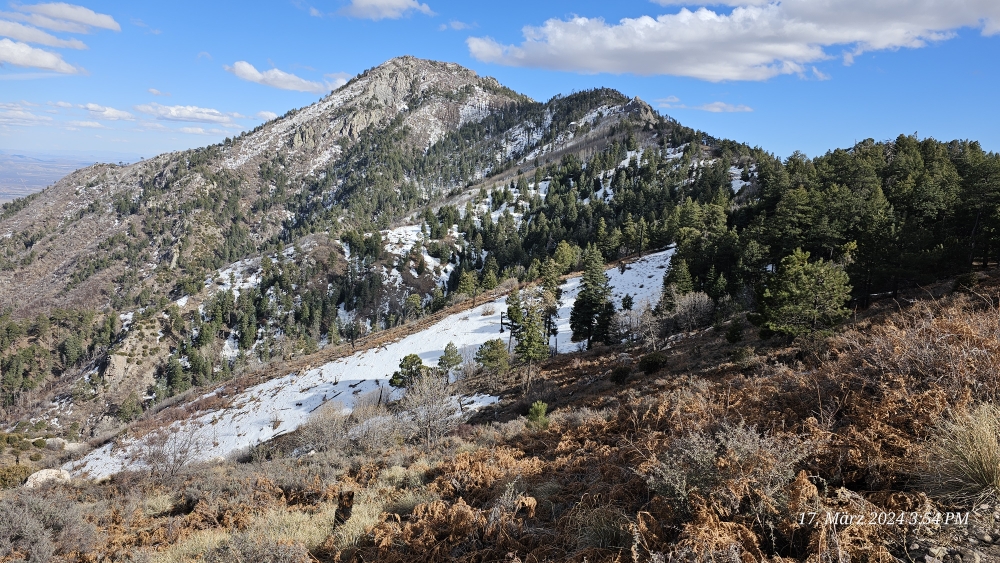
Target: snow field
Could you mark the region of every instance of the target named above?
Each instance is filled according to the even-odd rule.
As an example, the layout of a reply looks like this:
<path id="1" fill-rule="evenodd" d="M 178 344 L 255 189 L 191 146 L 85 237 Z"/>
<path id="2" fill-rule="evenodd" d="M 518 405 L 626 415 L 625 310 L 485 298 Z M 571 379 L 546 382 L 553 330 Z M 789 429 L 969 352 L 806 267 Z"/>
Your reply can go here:
<path id="1" fill-rule="evenodd" d="M 312 412 L 328 402 L 335 401 L 351 410 L 357 397 L 372 392 L 383 392 L 387 399 L 397 392 L 388 385 L 388 381 L 405 355 L 416 354 L 429 366 L 436 365 L 448 342 L 454 342 L 463 358 L 473 353 L 489 339 L 509 337 L 510 331 L 500 334 L 500 313 L 507 311 L 504 297 L 449 316 L 424 330 L 383 346 L 362 351 L 355 354 L 300 373 L 292 373 L 249 388 L 237 396 L 227 408 L 204 413 L 188 421 L 174 423 L 174 438 L 196 444 L 190 460 L 200 461 L 229 456 L 236 452 L 294 430 L 306 422 Z M 633 296 L 636 310 L 645 302 L 655 304 L 659 297 L 663 275 L 673 250 L 668 250 L 646 256 L 628 265 L 624 274 L 616 268 L 607 271 L 617 308 L 626 294 Z M 105 477 L 137 465 L 136 459 L 144 444 L 133 441 L 114 445 L 108 444 L 92 452 L 79 461 L 68 463 L 63 467 L 78 476 Z M 579 349 L 579 344 L 570 342 L 569 315 L 579 289 L 580 277 L 573 277 L 564 284 L 558 323 L 558 352 L 569 352 Z M 496 397 L 477 396 L 471 398 L 470 407 L 477 408 L 496 402 Z"/>

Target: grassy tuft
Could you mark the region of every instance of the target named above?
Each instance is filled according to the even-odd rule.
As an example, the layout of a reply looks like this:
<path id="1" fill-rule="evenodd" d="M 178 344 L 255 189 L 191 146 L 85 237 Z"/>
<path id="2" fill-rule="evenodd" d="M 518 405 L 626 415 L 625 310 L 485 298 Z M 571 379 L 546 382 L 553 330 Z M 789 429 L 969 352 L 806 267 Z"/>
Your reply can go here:
<path id="1" fill-rule="evenodd" d="M 929 460 L 927 471 L 923 476 L 929 492 L 939 497 L 967 505 L 977 505 L 984 501 L 1000 498 L 1000 408 L 992 404 L 982 404 L 971 412 L 940 423 L 928 448 Z"/>

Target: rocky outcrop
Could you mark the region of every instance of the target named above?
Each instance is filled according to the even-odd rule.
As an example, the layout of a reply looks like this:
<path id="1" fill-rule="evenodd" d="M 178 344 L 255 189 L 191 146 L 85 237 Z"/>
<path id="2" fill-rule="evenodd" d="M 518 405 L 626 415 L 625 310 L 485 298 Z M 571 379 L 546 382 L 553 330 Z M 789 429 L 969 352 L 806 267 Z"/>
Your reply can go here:
<path id="1" fill-rule="evenodd" d="M 44 469 L 30 475 L 24 485 L 24 488 L 33 489 L 54 482 L 69 482 L 72 478 L 68 471 L 60 469 Z"/>

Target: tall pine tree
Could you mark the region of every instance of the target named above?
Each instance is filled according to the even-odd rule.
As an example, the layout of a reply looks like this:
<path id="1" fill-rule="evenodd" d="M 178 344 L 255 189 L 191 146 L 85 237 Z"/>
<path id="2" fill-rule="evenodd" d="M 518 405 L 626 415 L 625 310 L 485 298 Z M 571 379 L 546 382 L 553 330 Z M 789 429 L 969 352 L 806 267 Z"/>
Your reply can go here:
<path id="1" fill-rule="evenodd" d="M 611 288 L 609 284 L 609 279 L 605 273 L 600 251 L 592 245 L 587 248 L 584 258 L 584 273 L 582 278 L 579 292 L 570 314 L 570 327 L 572 331 L 572 341 L 577 342 L 586 340 L 588 349 L 592 347 L 593 341 L 608 333 L 607 328 L 599 326 L 599 317 L 601 322 L 607 320 L 606 306 L 610 302 Z"/>
<path id="2" fill-rule="evenodd" d="M 543 323 L 540 312 L 533 307 L 529 307 L 526 313 L 523 326 L 515 348 L 515 352 L 520 360 L 526 362 L 527 368 L 524 384 L 524 391 L 526 395 L 530 388 L 532 364 L 548 357 L 549 351 L 547 340 L 544 334 Z"/>

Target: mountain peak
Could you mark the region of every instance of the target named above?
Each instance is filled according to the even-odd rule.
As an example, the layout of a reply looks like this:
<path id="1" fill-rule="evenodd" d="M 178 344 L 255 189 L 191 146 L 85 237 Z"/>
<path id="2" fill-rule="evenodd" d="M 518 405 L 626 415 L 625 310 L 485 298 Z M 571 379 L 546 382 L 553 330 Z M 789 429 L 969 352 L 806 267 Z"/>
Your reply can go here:
<path id="1" fill-rule="evenodd" d="M 337 155 L 345 144 L 356 141 L 365 129 L 386 125 L 401 115 L 411 131 L 409 142 L 424 150 L 447 132 L 469 121 L 482 119 L 494 109 L 530 99 L 503 87 L 494 78 L 481 78 L 473 71 L 455 63 L 432 61 L 403 55 L 365 71 L 315 104 L 289 113 L 239 140 L 226 160 L 227 168 L 238 168 L 275 152 L 286 150 L 308 157 L 296 159 L 306 163 L 306 173 L 320 168 Z"/>

